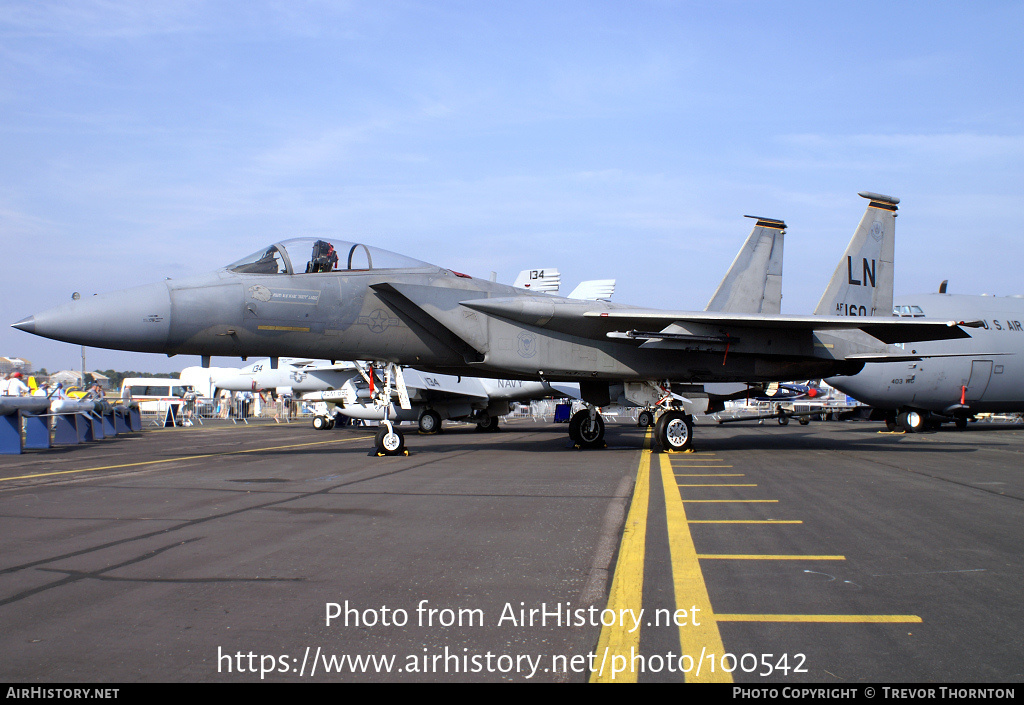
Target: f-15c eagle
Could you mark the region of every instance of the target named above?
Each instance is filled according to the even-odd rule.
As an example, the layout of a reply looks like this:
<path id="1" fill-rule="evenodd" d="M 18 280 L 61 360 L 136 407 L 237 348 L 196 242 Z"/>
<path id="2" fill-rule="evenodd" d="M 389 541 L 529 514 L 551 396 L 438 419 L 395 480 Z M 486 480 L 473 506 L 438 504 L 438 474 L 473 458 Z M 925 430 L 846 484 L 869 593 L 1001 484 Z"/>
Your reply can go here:
<path id="1" fill-rule="evenodd" d="M 755 383 L 851 375 L 873 362 L 914 359 L 914 353 L 892 344 L 970 337 L 956 322 L 892 317 L 894 229 L 897 198 L 862 192 L 870 203 L 817 309 L 831 315 L 782 315 L 776 312 L 741 312 L 729 307 L 697 312 L 654 309 L 601 301 L 569 299 L 492 282 L 359 243 L 313 238 L 284 239 L 209 274 L 82 298 L 12 324 L 27 332 L 80 345 L 146 352 L 208 356 L 281 356 L 373 361 L 388 365 L 386 385 L 402 386 L 402 365 L 445 374 L 578 383 L 588 409 L 576 413 L 570 423 L 569 434 L 580 447 L 601 445 L 605 427 L 597 409 L 622 396 L 631 403 L 657 409 L 656 438 L 665 449 L 682 450 L 693 444 L 692 414 L 710 411 L 714 397 L 699 393 L 703 384 L 721 382 Z M 375 444 L 382 455 L 404 452 L 401 431 L 385 420 Z"/>

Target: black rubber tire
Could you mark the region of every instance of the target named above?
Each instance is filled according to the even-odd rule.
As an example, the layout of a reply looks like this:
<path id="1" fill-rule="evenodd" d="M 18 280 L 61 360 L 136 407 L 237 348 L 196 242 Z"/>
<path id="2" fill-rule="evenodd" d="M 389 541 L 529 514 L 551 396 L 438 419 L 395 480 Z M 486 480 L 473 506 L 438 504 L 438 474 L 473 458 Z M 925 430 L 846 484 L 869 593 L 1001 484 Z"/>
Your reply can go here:
<path id="1" fill-rule="evenodd" d="M 926 427 L 927 421 L 924 413 L 912 410 L 908 410 L 900 413 L 896 418 L 900 426 L 908 433 L 922 432 Z"/>
<path id="2" fill-rule="evenodd" d="M 476 430 L 479 432 L 497 432 L 499 429 L 500 418 L 496 416 L 490 416 L 484 412 L 480 412 Z"/>
<path id="3" fill-rule="evenodd" d="M 404 436 L 397 428 L 393 428 L 393 433 L 389 437 L 387 425 L 382 425 L 377 432 L 375 439 L 375 451 L 379 454 L 390 456 L 402 455 L 405 451 Z"/>
<path id="4" fill-rule="evenodd" d="M 693 447 L 693 427 L 692 416 L 682 411 L 674 410 L 664 413 L 658 420 L 655 427 L 655 438 L 664 451 L 684 451 Z"/>
<path id="5" fill-rule="evenodd" d="M 328 422 L 327 418 L 323 416 L 317 415 L 312 420 L 312 427 L 317 430 L 326 430 Z"/>
<path id="6" fill-rule="evenodd" d="M 440 432 L 442 423 L 441 415 L 431 409 L 427 409 L 420 415 L 418 423 L 420 433 L 426 435 L 431 435 Z"/>
<path id="7" fill-rule="evenodd" d="M 650 427 L 655 425 L 655 416 L 653 412 L 645 409 L 640 412 L 637 418 L 638 426 L 644 428 Z"/>
<path id="8" fill-rule="evenodd" d="M 591 448 L 604 447 L 605 424 L 600 414 L 596 415 L 592 426 L 590 418 L 590 412 L 582 409 L 572 416 L 569 423 L 569 437 L 581 448 Z"/>

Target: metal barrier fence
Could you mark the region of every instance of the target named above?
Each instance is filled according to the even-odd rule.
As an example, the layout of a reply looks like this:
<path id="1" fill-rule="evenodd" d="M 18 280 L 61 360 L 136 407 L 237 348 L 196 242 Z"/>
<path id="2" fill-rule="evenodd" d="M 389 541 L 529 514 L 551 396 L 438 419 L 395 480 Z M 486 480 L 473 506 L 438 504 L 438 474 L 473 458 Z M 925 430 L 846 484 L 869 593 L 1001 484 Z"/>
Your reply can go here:
<path id="1" fill-rule="evenodd" d="M 215 399 L 202 397 L 191 400 L 175 398 L 156 400 L 139 400 L 143 418 L 148 424 L 163 425 L 167 412 L 168 406 L 176 406 L 175 416 L 179 425 L 201 425 L 205 420 L 214 419 L 232 420 L 236 423 L 247 423 L 251 419 L 273 419 L 285 423 L 300 419 L 305 419 L 312 416 L 312 406 L 308 403 L 293 399 L 277 398 L 248 399 L 239 395 L 229 398 Z"/>

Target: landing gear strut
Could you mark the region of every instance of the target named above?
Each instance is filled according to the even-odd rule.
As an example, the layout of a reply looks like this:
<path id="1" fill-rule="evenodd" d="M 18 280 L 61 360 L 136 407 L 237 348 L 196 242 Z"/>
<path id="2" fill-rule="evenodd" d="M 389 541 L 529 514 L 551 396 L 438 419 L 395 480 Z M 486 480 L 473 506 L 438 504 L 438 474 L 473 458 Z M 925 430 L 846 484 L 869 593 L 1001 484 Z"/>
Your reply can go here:
<path id="1" fill-rule="evenodd" d="M 385 369 L 384 385 L 377 398 L 383 409 L 384 417 L 375 438 L 374 449 L 369 455 L 384 456 L 408 455 L 404 442 L 404 437 L 390 418 L 391 397 L 392 385 L 394 384 L 399 395 L 401 407 L 407 409 L 411 408 L 402 370 L 399 366 L 389 363 Z M 371 389 L 374 385 L 374 373 L 372 365 L 369 370 L 369 374 L 363 373 L 370 383 Z"/>
<path id="2" fill-rule="evenodd" d="M 393 456 L 407 454 L 404 443 L 404 436 L 394 425 L 390 420 L 384 419 L 375 437 L 375 447 L 376 455 Z"/>

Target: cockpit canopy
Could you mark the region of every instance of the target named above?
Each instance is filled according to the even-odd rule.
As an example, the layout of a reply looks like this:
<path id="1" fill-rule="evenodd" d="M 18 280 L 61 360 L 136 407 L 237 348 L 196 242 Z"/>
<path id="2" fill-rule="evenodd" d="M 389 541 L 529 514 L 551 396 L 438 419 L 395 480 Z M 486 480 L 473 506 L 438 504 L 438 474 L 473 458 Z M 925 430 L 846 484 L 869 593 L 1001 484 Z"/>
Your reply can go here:
<path id="1" fill-rule="evenodd" d="M 925 315 L 921 307 L 914 305 L 897 305 L 893 307 L 893 315 L 903 317 L 924 317 Z"/>
<path id="2" fill-rule="evenodd" d="M 227 266 L 228 271 L 252 274 L 305 274 L 344 271 L 365 271 L 383 269 L 427 268 L 436 269 L 433 265 L 389 251 L 359 243 L 331 239 L 306 237 L 286 240 L 260 250 Z"/>

